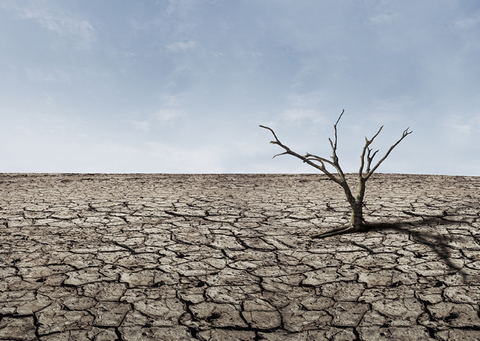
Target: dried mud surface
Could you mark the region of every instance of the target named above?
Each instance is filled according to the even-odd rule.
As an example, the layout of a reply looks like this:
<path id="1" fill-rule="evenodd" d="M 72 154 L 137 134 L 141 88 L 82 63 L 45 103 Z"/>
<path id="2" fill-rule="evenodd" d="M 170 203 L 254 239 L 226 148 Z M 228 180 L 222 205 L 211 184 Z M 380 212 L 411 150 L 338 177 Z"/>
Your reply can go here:
<path id="1" fill-rule="evenodd" d="M 245 340 L 480 340 L 480 177 L 377 174 L 367 184 L 365 215 L 368 222 L 378 223 L 372 231 L 318 239 L 310 237 L 348 222 L 349 209 L 340 187 L 321 175 L 254 175 L 74 174 L 0 174 L 0 340 Z"/>

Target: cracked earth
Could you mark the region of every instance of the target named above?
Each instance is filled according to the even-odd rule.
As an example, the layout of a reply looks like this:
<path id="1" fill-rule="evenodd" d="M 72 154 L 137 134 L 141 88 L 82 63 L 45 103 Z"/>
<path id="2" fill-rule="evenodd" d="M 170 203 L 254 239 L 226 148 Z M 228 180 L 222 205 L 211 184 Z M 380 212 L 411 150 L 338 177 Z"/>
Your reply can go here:
<path id="1" fill-rule="evenodd" d="M 348 222 L 350 210 L 340 187 L 322 175 L 270 175 L 56 174 L 0 174 L 0 340 L 220 340 L 338 340 L 480 340 L 480 177 L 377 174 L 367 184 L 365 219 L 374 224 L 371 231 L 317 239 L 310 237 Z"/>

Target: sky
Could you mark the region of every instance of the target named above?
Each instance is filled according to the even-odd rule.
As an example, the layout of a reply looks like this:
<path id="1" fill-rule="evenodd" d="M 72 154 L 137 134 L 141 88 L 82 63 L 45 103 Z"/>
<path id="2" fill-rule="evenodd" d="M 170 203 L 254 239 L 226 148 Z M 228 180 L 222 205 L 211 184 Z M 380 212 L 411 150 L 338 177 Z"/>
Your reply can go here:
<path id="1" fill-rule="evenodd" d="M 337 126 L 339 163 L 345 173 L 358 172 L 365 137 L 371 138 L 384 125 L 371 147 L 378 151 L 375 164 L 408 127 L 413 132 L 400 143 L 378 169 L 379 173 L 462 175 L 480 176 L 480 0 L 244 0 L 0 0 L 0 173 L 318 173 L 315 169 L 291 156 L 271 157 L 284 151 L 271 143 L 273 135 L 259 124 L 273 128 L 281 142 L 300 154 L 311 153 L 328 159 L 333 153 L 328 139 L 334 137 L 333 127 L 341 112 L 346 111 Z"/>

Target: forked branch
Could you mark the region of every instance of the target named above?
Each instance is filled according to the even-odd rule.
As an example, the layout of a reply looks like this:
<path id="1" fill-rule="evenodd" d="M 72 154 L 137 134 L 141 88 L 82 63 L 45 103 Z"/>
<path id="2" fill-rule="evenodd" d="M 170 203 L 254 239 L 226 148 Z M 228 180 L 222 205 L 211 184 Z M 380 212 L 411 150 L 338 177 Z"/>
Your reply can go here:
<path id="1" fill-rule="evenodd" d="M 414 131 L 409 131 L 408 132 L 409 128 L 405 129 L 402 134 L 402 137 L 393 145 L 390 148 L 381 160 L 379 160 L 375 166 L 370 170 L 371 163 L 376 154 L 378 150 L 374 152 L 372 156 L 370 156 L 371 150 L 369 146 L 382 130 L 383 125 L 376 134 L 369 141 L 366 137 L 366 143 L 363 150 L 361 158 L 361 166 L 359 172 L 359 176 L 364 178 L 366 181 L 371 176 L 380 165 L 388 156 L 395 147 L 407 136 Z M 367 152 L 367 166 L 366 173 L 367 174 L 363 175 L 363 171 L 365 155 L 366 150 Z"/>
<path id="2" fill-rule="evenodd" d="M 340 184 L 340 180 L 338 179 L 326 169 L 325 164 L 326 163 L 333 165 L 332 162 L 324 158 L 319 157 L 315 155 L 309 154 L 308 153 L 304 156 L 301 155 L 293 151 L 287 146 L 281 143 L 281 142 L 277 137 L 274 131 L 270 128 L 266 126 L 258 125 L 263 128 L 271 131 L 276 141 L 271 141 L 270 143 L 279 145 L 281 147 L 285 150 L 285 152 L 274 155 L 273 158 L 277 156 L 284 155 L 288 154 L 298 158 L 311 166 L 318 169 L 328 176 L 332 180 Z M 313 161 L 320 163 L 318 164 L 314 163 Z"/>
<path id="3" fill-rule="evenodd" d="M 318 169 L 328 176 L 332 180 L 344 187 L 346 183 L 343 172 L 338 162 L 338 158 L 336 154 L 337 144 L 337 137 L 336 126 L 338 122 L 342 116 L 344 111 L 342 113 L 334 126 L 335 130 L 335 144 L 329 138 L 333 153 L 331 157 L 333 161 L 327 159 L 313 154 L 308 153 L 304 156 L 301 155 L 293 151 L 287 146 L 282 143 L 278 138 L 273 130 L 267 126 L 259 125 L 261 127 L 268 130 L 274 135 L 275 141 L 271 141 L 270 143 L 279 145 L 281 147 L 285 150 L 285 152 L 274 155 L 273 158 L 277 156 L 284 155 L 288 154 L 296 157 L 313 167 Z M 328 164 L 332 166 L 336 169 L 338 173 L 340 178 L 338 178 L 328 171 L 325 164 Z"/>

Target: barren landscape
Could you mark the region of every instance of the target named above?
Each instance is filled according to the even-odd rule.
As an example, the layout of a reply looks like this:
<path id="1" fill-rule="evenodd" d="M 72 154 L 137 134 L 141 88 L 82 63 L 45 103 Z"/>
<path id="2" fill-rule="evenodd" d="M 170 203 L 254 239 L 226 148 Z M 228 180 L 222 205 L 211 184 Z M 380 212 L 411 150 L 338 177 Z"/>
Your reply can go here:
<path id="1" fill-rule="evenodd" d="M 129 174 L 0 174 L 0 340 L 32 340 L 53 341 L 76 340 L 233 340 L 303 341 L 340 340 L 480 340 L 480 177 L 383 174 L 374 174 L 367 184 L 364 214 L 373 227 L 371 231 L 316 239 L 311 237 L 348 222 L 350 210 L 341 188 L 323 175 L 218 174 L 213 175 Z M 349 174 L 349 182 L 354 187 L 355 177 Z"/>

